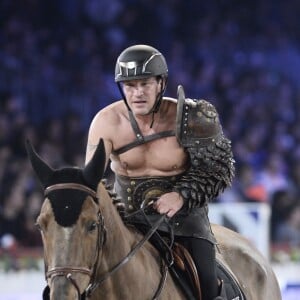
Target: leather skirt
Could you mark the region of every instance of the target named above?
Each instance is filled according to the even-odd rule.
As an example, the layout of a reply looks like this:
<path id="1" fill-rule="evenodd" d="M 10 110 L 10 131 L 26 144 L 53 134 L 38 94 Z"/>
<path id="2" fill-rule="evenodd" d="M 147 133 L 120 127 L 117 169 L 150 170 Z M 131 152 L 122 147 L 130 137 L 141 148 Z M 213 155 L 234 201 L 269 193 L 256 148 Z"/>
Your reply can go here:
<path id="1" fill-rule="evenodd" d="M 153 224 L 160 218 L 160 214 L 146 210 L 147 218 L 147 222 L 143 214 L 132 214 L 141 208 L 146 207 L 149 202 L 158 199 L 163 194 L 173 191 L 173 187 L 182 175 L 171 176 L 167 177 L 129 177 L 120 175 L 116 175 L 115 179 L 114 188 L 115 192 L 121 197 L 125 205 L 127 214 L 135 215 L 130 222 L 137 224 L 146 225 Z M 212 232 L 208 216 L 208 205 L 194 208 L 189 212 L 185 206 L 172 217 L 167 224 L 163 224 L 159 227 L 159 231 L 165 232 L 169 232 L 171 226 L 175 236 L 190 237 L 205 239 L 215 244 L 216 240 Z"/>

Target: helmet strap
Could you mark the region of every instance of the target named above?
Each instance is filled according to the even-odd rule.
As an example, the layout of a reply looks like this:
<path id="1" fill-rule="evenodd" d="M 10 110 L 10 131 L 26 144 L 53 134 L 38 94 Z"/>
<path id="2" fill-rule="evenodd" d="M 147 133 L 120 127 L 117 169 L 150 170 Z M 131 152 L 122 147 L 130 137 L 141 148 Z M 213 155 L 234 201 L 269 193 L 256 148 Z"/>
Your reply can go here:
<path id="1" fill-rule="evenodd" d="M 156 102 L 155 103 L 151 111 L 149 112 L 154 112 L 154 113 L 158 112 L 163 96 L 164 93 L 167 85 L 167 77 L 160 76 L 162 77 L 160 77 L 162 81 L 163 86 L 162 84 L 161 90 L 157 96 Z M 165 78 L 165 83 L 164 81 Z"/>
<path id="2" fill-rule="evenodd" d="M 153 126 L 154 120 L 154 116 L 155 112 L 153 110 L 152 114 L 152 118 L 150 126 L 151 129 Z"/>
<path id="3" fill-rule="evenodd" d="M 157 113 L 160 107 L 162 101 L 163 95 L 165 91 L 167 83 L 167 78 L 166 76 L 164 86 L 161 87 L 161 90 L 157 96 L 155 103 L 153 107 L 149 112 L 148 114 L 152 113 L 152 119 L 150 127 L 151 128 L 153 127 L 154 119 L 154 114 Z M 165 77 L 161 77 L 162 83 L 164 78 Z"/>
<path id="4" fill-rule="evenodd" d="M 157 96 L 157 98 L 154 105 L 147 115 L 152 114 L 152 118 L 150 126 L 151 129 L 153 126 L 155 113 L 157 113 L 159 109 L 162 99 L 163 92 L 161 91 Z"/>
<path id="5" fill-rule="evenodd" d="M 120 82 L 117 82 L 117 85 L 121 95 L 125 103 L 128 110 L 128 111 L 132 111 L 131 110 L 127 102 L 127 100 L 124 93 L 122 88 Z"/>

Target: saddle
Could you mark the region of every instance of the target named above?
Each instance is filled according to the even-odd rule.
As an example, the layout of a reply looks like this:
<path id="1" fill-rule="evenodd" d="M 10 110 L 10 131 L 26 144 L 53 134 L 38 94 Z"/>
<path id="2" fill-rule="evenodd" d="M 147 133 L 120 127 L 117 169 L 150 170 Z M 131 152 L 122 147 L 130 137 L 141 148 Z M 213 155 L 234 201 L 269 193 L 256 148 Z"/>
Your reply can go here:
<path id="1" fill-rule="evenodd" d="M 170 248 L 167 242 L 157 231 L 150 239 L 150 241 L 155 248 L 160 252 L 165 259 L 171 274 L 186 295 L 189 300 L 201 300 L 201 287 L 196 266 L 188 250 L 182 245 L 175 242 L 170 244 Z M 232 275 L 229 270 L 217 260 L 217 276 L 221 283 L 222 293 L 227 294 L 225 299 L 238 300 L 246 300 L 246 299 L 236 280 Z M 142 224 L 127 216 L 125 218 L 125 208 L 123 203 L 119 199 L 113 198 L 113 201 L 120 215 L 127 226 L 132 225 L 144 235 L 149 229 L 149 225 Z"/>
<path id="2" fill-rule="evenodd" d="M 173 274 L 183 287 L 187 295 L 189 295 L 189 299 L 197 299 L 201 300 L 201 286 L 196 267 L 194 262 L 190 254 L 186 248 L 178 243 L 174 243 L 173 248 L 172 246 L 173 252 L 175 272 L 173 269 L 172 275 Z M 221 292 L 226 295 L 224 299 L 241 300 L 247 300 L 241 289 L 237 281 L 227 269 L 221 262 L 217 260 L 217 275 L 219 280 L 220 280 L 223 291 Z M 190 297 L 192 292 L 193 298 Z M 183 282 L 187 280 L 187 284 Z M 190 289 L 189 291 L 186 289 Z"/>
<path id="3" fill-rule="evenodd" d="M 197 270 L 194 262 L 190 254 L 185 247 L 180 244 L 176 243 L 174 243 L 172 249 L 172 250 L 174 261 L 175 268 L 180 271 L 187 276 L 191 286 L 194 294 L 196 295 L 196 299 L 201 299 L 201 288 Z"/>

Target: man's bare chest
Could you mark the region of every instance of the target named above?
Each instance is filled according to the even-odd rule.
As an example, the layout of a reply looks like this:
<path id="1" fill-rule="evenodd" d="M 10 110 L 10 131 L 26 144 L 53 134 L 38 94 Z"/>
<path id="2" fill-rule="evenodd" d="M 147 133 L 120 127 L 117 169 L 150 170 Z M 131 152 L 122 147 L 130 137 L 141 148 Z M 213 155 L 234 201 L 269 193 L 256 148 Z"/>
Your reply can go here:
<path id="1" fill-rule="evenodd" d="M 161 138 L 133 148 L 121 154 L 114 160 L 118 167 L 121 173 L 145 173 L 144 175 L 172 174 L 182 172 L 185 168 L 187 159 L 186 154 L 177 142 L 175 136 L 171 137 Z"/>

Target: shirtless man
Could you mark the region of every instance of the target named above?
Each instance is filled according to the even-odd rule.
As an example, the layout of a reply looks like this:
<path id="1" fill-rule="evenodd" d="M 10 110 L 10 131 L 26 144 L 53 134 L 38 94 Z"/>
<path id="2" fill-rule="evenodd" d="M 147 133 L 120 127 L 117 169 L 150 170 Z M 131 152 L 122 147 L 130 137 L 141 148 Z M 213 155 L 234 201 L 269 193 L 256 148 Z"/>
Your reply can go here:
<path id="1" fill-rule="evenodd" d="M 187 248 L 195 261 L 202 288 L 202 300 L 214 300 L 226 299 L 220 292 L 216 273 L 215 254 L 215 239 L 211 231 L 207 214 L 207 207 L 208 201 L 214 198 L 231 183 L 233 175 L 233 163 L 230 142 L 224 137 L 216 110 L 208 101 L 185 99 L 181 88 L 179 92 L 181 103 L 173 98 L 163 97 L 167 82 L 168 70 L 165 58 L 157 49 L 146 45 L 135 45 L 124 50 L 120 55 L 116 63 L 115 78 L 123 99 L 113 103 L 97 113 L 92 122 L 89 131 L 86 155 L 86 163 L 91 159 L 100 137 L 104 139 L 107 161 L 111 160 L 111 168 L 115 175 L 115 190 L 123 199 L 127 212 L 132 212 L 138 209 L 144 200 L 156 198 L 154 208 L 158 214 L 166 214 L 171 218 L 174 229 L 175 239 Z"/>

